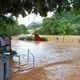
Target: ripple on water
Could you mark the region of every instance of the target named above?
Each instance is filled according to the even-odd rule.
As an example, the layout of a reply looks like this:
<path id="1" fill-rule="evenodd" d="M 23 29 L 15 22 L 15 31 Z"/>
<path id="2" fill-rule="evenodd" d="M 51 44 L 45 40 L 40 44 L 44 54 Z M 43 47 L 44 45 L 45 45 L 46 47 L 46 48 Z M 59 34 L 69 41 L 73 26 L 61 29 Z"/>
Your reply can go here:
<path id="1" fill-rule="evenodd" d="M 80 53 L 80 44 L 78 43 L 64 43 L 60 42 L 62 43 L 58 42 L 57 43 L 55 42 L 41 42 L 38 44 L 36 44 L 36 43 L 32 41 L 33 42 L 21 41 L 17 41 L 17 44 L 16 41 L 13 41 L 12 46 L 13 49 L 16 50 L 21 57 L 21 65 L 23 66 L 21 66 L 25 71 L 25 67 L 24 66 L 28 65 L 27 58 L 27 51 L 29 48 L 35 57 L 35 63 L 36 67 L 40 67 L 38 68 L 36 68 L 32 70 L 27 73 L 24 73 L 24 75 L 19 75 L 19 76 L 19 77 L 13 79 L 14 80 L 27 80 L 25 79 L 32 80 L 80 80 L 80 55 L 79 51 Z M 30 61 L 29 66 L 33 65 L 32 64 L 32 60 L 30 55 Z M 16 61 L 18 65 L 18 60 L 18 59 L 14 57 L 14 61 Z M 21 78 L 18 78 L 20 77 L 21 76 Z"/>

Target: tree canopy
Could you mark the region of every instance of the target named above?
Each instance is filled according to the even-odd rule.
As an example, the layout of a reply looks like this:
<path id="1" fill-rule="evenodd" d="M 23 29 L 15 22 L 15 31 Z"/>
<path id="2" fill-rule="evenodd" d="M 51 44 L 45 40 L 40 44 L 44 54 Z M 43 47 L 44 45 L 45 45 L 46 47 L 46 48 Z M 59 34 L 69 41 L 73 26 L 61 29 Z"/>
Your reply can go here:
<path id="1" fill-rule="evenodd" d="M 48 11 L 54 11 L 60 13 L 64 11 L 75 11 L 73 12 L 78 11 L 79 13 L 80 7 L 80 0 L 0 0 L 0 14 L 3 14 L 10 13 L 15 16 L 19 16 L 17 15 L 22 14 L 23 17 L 26 16 L 26 12 L 31 13 L 33 13 L 37 14 L 38 13 L 42 16 L 46 16 Z"/>
<path id="2" fill-rule="evenodd" d="M 10 34 L 8 35 L 13 35 L 26 34 L 28 33 L 27 29 L 25 25 L 18 25 L 17 19 L 16 21 L 13 17 L 7 17 L 3 16 L 1 17 L 0 18 L 0 34 L 5 33 Z"/>
<path id="3" fill-rule="evenodd" d="M 34 34 L 35 33 L 39 34 L 52 35 L 80 35 L 80 15 L 76 15 L 69 13 L 63 13 L 65 14 L 57 15 L 53 16 L 49 18 L 45 17 L 47 18 L 44 18 L 42 25 L 39 29 L 35 30 Z"/>

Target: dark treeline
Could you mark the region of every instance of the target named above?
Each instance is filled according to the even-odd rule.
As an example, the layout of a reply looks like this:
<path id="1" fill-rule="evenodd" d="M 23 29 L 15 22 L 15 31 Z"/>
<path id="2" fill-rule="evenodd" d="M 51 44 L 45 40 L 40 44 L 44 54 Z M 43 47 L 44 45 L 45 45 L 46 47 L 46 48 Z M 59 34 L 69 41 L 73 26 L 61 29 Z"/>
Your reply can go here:
<path id="1" fill-rule="evenodd" d="M 36 33 L 46 35 L 80 35 L 80 16 L 78 13 L 77 15 L 73 14 L 72 14 L 68 12 L 69 13 L 57 14 L 59 15 L 56 14 L 53 16 L 49 18 L 44 18 L 42 25 L 39 29 L 35 30 L 34 33 Z"/>
<path id="2" fill-rule="evenodd" d="M 54 11 L 59 14 L 62 12 L 70 11 L 76 13 L 80 13 L 80 0 L 0 0 L 0 13 L 3 14 L 10 13 L 13 15 L 11 16 L 16 16 L 16 17 L 20 14 L 22 14 L 23 17 L 26 16 L 26 12 L 28 12 L 28 14 L 32 13 L 32 12 L 36 14 L 38 14 L 38 13 L 42 16 L 47 16 L 47 12 L 52 11 Z"/>

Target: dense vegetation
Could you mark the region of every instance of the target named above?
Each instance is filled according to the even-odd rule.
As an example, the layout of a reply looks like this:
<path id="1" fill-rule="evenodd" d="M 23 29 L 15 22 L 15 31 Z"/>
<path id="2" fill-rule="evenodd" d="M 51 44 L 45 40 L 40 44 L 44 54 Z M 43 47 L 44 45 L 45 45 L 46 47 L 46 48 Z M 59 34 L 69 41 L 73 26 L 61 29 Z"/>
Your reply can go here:
<path id="1" fill-rule="evenodd" d="M 63 34 L 80 34 L 79 29 L 80 29 L 79 24 L 79 20 L 80 16 L 78 15 L 79 16 L 69 14 L 69 18 L 67 13 L 67 15 L 65 15 L 61 14 L 63 15 L 60 14 L 64 12 L 69 12 L 69 11 L 73 13 L 79 14 L 80 12 L 80 0 L 0 0 L 0 33 L 5 32 L 9 34 L 14 35 L 26 32 L 25 29 L 26 31 L 25 27 L 23 31 L 23 29 L 20 24 L 20 26 L 16 23 L 18 22 L 13 20 L 13 19 L 5 17 L 6 14 L 9 13 L 12 15 L 10 16 L 16 16 L 17 18 L 20 13 L 24 18 L 26 15 L 27 14 L 33 13 L 38 14 L 38 13 L 42 16 L 47 16 L 47 12 L 50 11 L 54 12 L 58 15 L 55 15 L 55 17 L 49 18 L 45 18 L 42 25 L 41 29 L 40 29 L 35 32 L 38 32 L 42 34 L 57 34 L 55 35 L 60 34 L 60 35 Z"/>
<path id="2" fill-rule="evenodd" d="M 15 19 L 11 17 L 7 17 L 3 16 L 1 17 L 0 18 L 0 34 L 5 33 L 10 34 L 8 35 L 13 35 L 24 34 L 28 33 L 27 30 L 27 28 L 23 25 L 18 25 L 17 19 L 16 21 Z"/>
<path id="3" fill-rule="evenodd" d="M 80 35 L 80 15 L 77 15 L 69 13 L 64 13 L 60 15 L 55 15 L 49 18 L 44 18 L 43 22 L 42 27 L 38 28 L 40 29 L 35 30 L 34 34 L 35 33 L 41 34 L 45 34 L 49 35 L 47 34 L 52 35 Z"/>

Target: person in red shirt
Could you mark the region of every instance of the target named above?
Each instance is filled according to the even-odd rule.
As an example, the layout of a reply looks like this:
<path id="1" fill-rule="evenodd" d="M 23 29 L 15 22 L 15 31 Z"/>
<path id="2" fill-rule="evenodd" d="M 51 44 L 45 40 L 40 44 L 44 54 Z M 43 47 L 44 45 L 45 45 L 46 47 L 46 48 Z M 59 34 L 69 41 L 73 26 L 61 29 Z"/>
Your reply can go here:
<path id="1" fill-rule="evenodd" d="M 36 41 L 40 41 L 41 40 L 38 34 L 35 34 L 34 37 L 35 42 Z"/>

